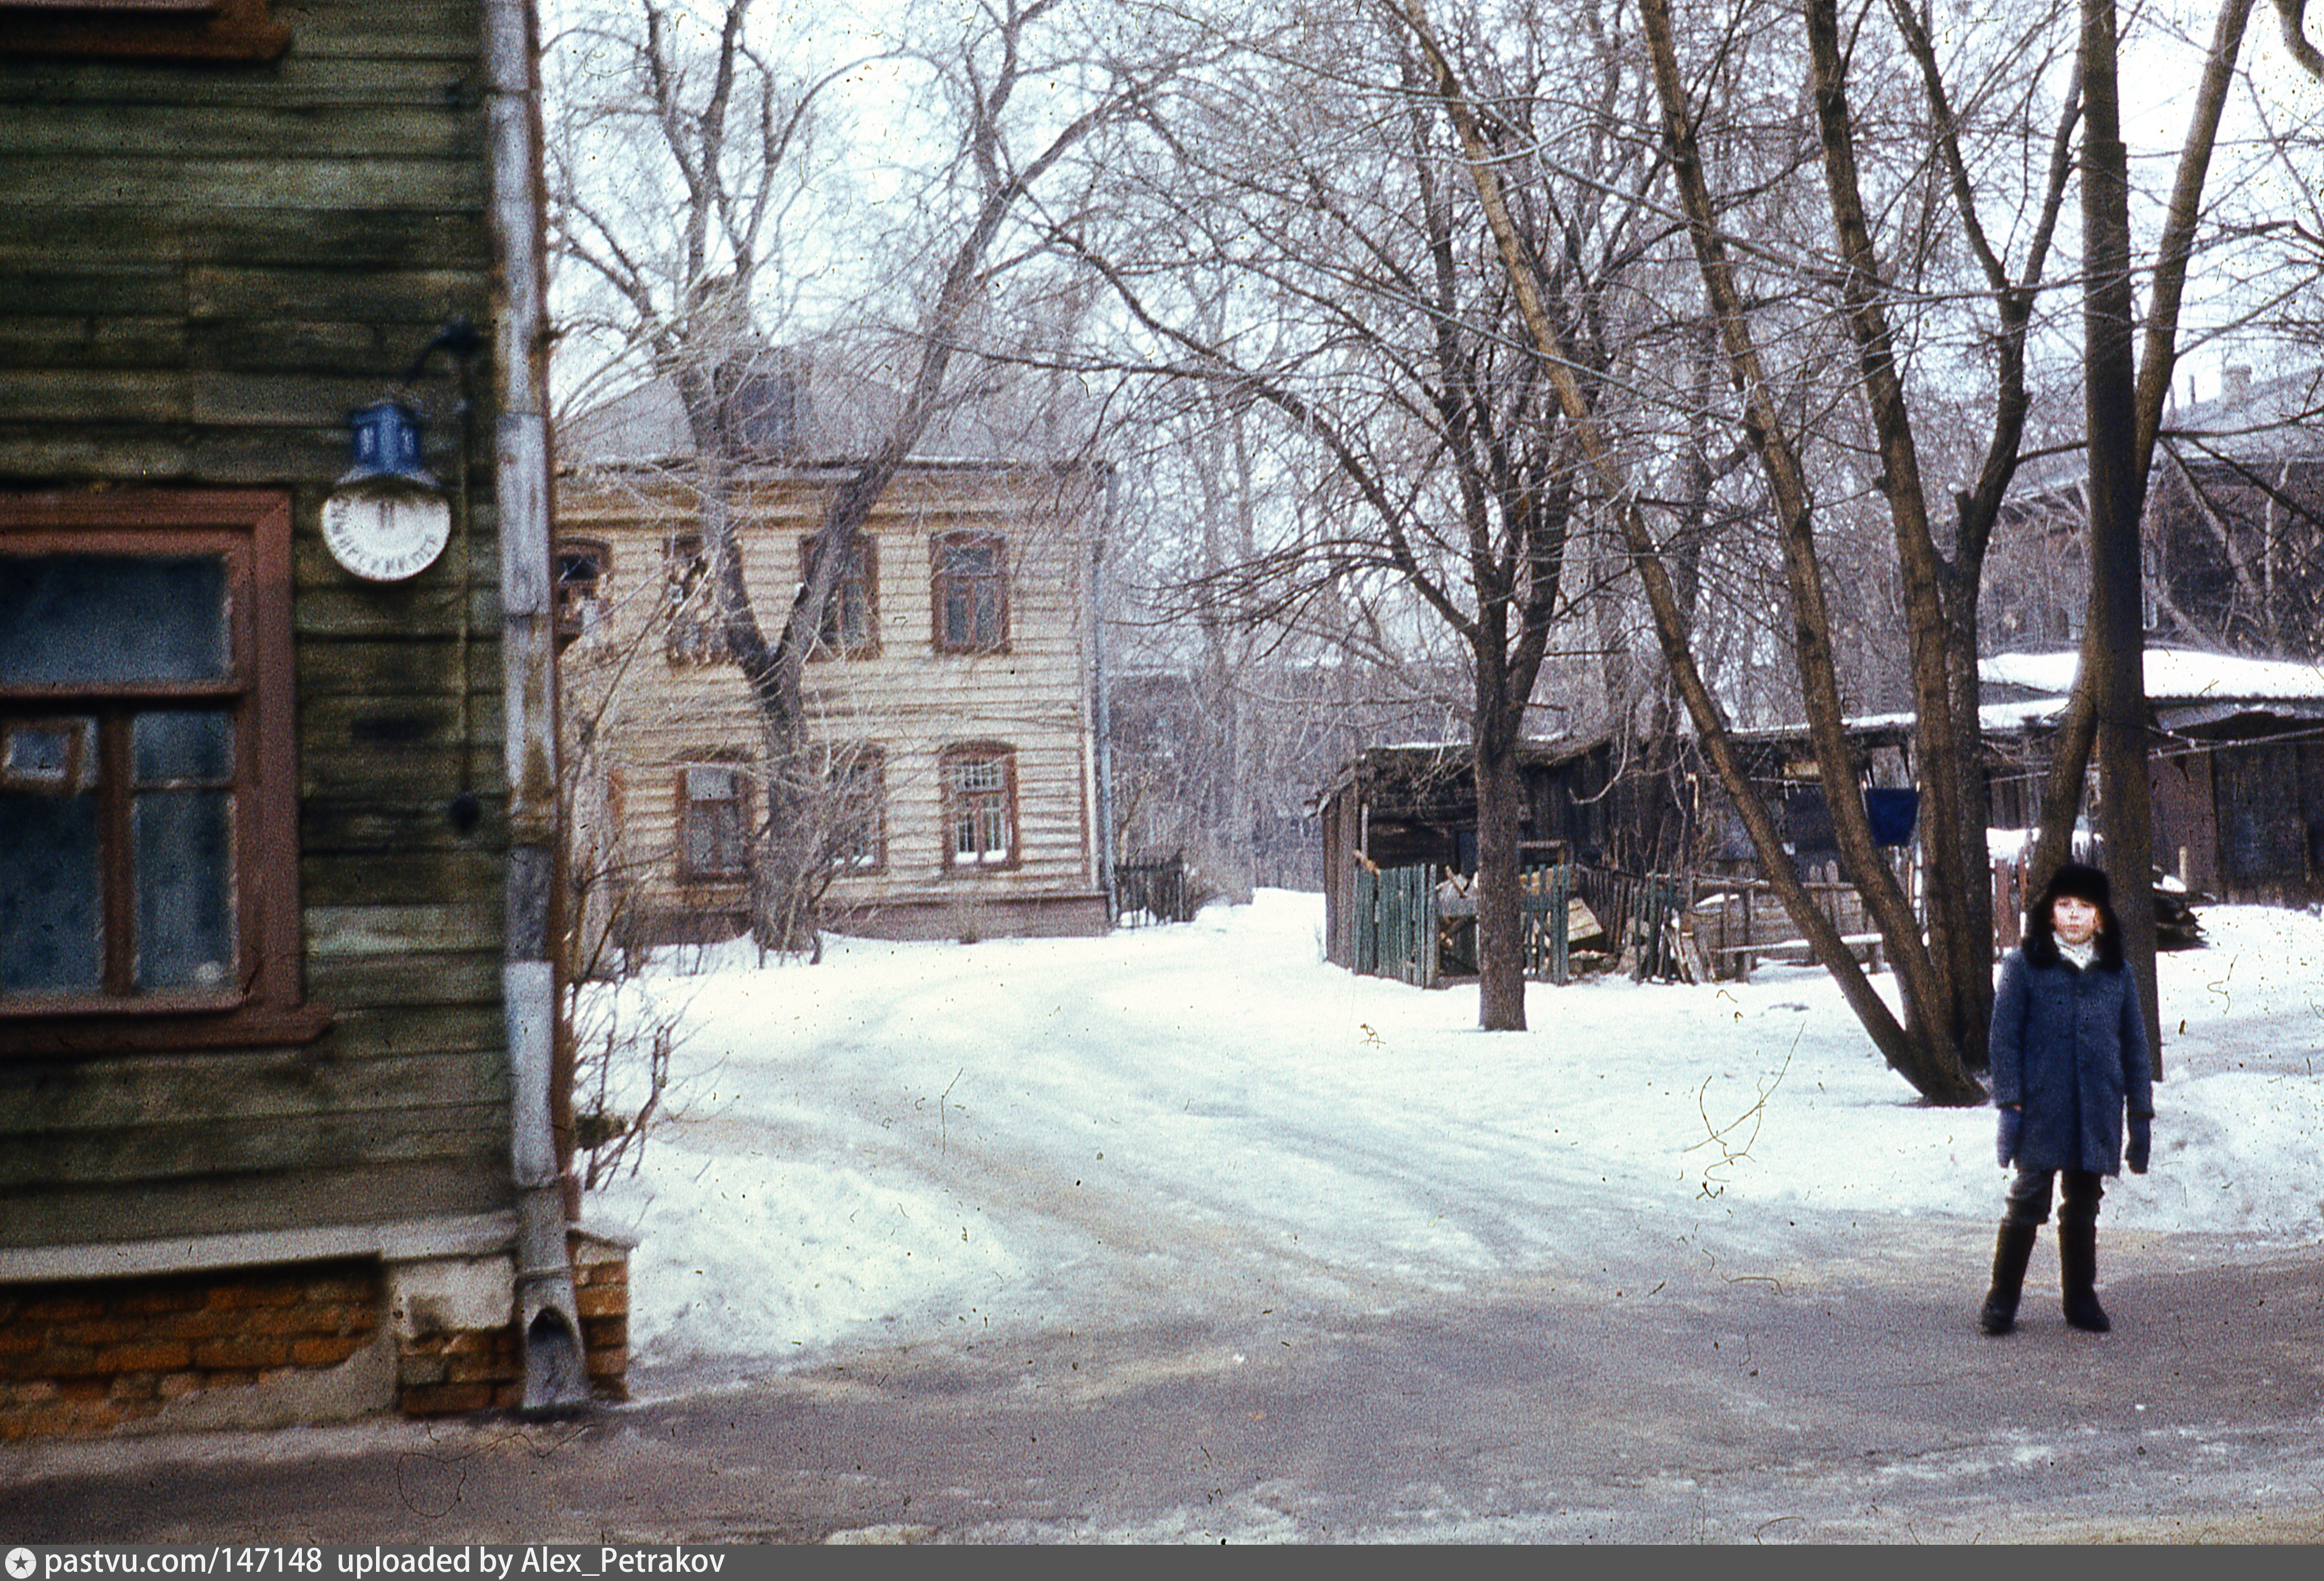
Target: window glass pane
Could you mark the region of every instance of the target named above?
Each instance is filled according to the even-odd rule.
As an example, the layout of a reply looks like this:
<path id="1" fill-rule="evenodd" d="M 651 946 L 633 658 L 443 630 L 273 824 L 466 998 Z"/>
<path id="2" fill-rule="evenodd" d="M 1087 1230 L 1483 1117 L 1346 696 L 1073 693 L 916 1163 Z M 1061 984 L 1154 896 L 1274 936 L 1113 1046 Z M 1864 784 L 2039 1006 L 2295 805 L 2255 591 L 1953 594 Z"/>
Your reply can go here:
<path id="1" fill-rule="evenodd" d="M 143 679 L 192 680 L 226 678 L 230 669 L 224 559 L 216 556 L 160 556 L 65 555 L 7 558 L 0 580 L 0 682 L 21 684 L 107 683 Z"/>
<path id="2" fill-rule="evenodd" d="M 686 771 L 687 799 L 693 802 L 734 799 L 739 794 L 738 771 L 731 768 L 713 767 L 690 767 Z"/>
<path id="3" fill-rule="evenodd" d="M 214 784 L 230 783 L 233 777 L 233 745 L 230 716 L 220 711 L 168 711 L 139 714 L 133 726 L 134 775 L 140 786 L 175 782 Z"/>
<path id="4" fill-rule="evenodd" d="M 945 574 L 954 576 L 973 578 L 992 576 L 997 571 L 997 547 L 989 540 L 947 539 L 943 546 L 943 562 Z"/>
<path id="5" fill-rule="evenodd" d="M 102 982 L 97 801 L 94 795 L 60 795 L 0 793 L 0 992 L 48 992 L 96 989 Z"/>
<path id="6" fill-rule="evenodd" d="M 742 866 L 740 823 L 737 805 L 732 802 L 702 803 L 690 807 L 687 826 L 687 852 L 689 869 L 701 874 L 738 871 Z"/>
<path id="7" fill-rule="evenodd" d="M 231 985 L 233 952 L 231 795 L 222 791 L 148 793 L 136 796 L 133 811 L 137 917 L 136 985 L 145 990 L 180 988 L 220 989 Z"/>
<path id="8" fill-rule="evenodd" d="M 0 788 L 59 795 L 91 788 L 96 767 L 96 721 L 88 716 L 0 721 Z"/>

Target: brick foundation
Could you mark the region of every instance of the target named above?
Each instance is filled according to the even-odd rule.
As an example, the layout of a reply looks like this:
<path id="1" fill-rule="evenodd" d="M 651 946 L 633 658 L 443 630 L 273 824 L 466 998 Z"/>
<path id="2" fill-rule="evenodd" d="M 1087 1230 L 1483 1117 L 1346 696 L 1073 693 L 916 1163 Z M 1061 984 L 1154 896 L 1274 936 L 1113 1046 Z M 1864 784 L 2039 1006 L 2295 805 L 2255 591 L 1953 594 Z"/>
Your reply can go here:
<path id="1" fill-rule="evenodd" d="M 362 1256 L 285 1265 L 0 1285 L 0 1444 L 36 1438 L 98 1436 L 190 1426 L 256 1425 L 353 1418 L 393 1410 L 417 1418 L 520 1406 L 524 1363 L 510 1297 L 513 1276 L 505 1256 L 468 1260 L 489 1277 L 467 1286 L 468 1303 L 414 1301 L 398 1288 L 408 1266 Z M 571 1233 L 576 1305 L 592 1395 L 602 1402 L 627 1399 L 627 1247 L 578 1229 Z"/>
<path id="2" fill-rule="evenodd" d="M 98 1435 L 154 1424 L 178 1402 L 217 1392 L 279 1385 L 337 1370 L 379 1340 L 383 1272 L 375 1260 L 350 1259 L 295 1266 L 0 1287 L 0 1442 L 35 1437 Z"/>
<path id="3" fill-rule="evenodd" d="M 523 1359 L 518 1326 L 513 1321 L 493 1328 L 435 1327 L 418 1333 L 399 1333 L 397 1340 L 398 1409 L 407 1416 L 428 1417 L 518 1407 L 523 1402 Z M 602 1401 L 626 1400 L 628 1288 L 626 1247 L 577 1229 L 567 1237 L 574 1265 L 576 1302 L 593 1397 Z"/>

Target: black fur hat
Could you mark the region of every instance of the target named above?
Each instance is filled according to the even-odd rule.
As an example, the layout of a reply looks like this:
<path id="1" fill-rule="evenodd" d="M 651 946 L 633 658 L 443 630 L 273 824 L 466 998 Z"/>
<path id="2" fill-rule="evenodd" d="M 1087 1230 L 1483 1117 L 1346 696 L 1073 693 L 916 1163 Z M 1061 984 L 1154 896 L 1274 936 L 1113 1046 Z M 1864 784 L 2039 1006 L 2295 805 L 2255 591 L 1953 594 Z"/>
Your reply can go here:
<path id="1" fill-rule="evenodd" d="M 2061 867 L 2051 878 L 2039 905 L 2045 914 L 2057 899 L 2070 897 L 2086 901 L 2105 914 L 2112 910 L 2110 882 L 2105 872 L 2096 867 L 2070 862 Z"/>
<path id="2" fill-rule="evenodd" d="M 2069 897 L 2086 901 L 2098 912 L 2098 927 L 2094 941 L 2098 963 L 2110 967 L 2118 966 L 2123 957 L 2120 927 L 2112 905 L 2110 883 L 2106 874 L 2095 867 L 2070 862 L 2061 867 L 2052 876 L 2038 898 L 2028 908 L 2024 931 L 2024 944 L 2029 960 L 2043 964 L 2058 958 L 2053 928 L 2053 908 L 2057 900 Z"/>

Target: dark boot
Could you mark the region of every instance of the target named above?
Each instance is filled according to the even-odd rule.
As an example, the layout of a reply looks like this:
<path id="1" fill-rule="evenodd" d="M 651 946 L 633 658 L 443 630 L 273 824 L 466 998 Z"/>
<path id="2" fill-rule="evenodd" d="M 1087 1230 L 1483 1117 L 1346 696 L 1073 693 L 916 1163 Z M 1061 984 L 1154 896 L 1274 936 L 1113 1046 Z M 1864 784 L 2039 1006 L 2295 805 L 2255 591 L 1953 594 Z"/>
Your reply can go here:
<path id="1" fill-rule="evenodd" d="M 2061 1220 L 2058 1228 L 2064 1315 L 2069 1324 L 2077 1329 L 2102 1333 L 2110 1330 L 2110 1323 L 2095 1293 L 2095 1223 Z"/>
<path id="2" fill-rule="evenodd" d="M 1979 1315 L 1979 1327 L 1987 1335 L 2005 1335 L 2012 1330 L 2029 1258 L 2036 1238 L 2038 1225 L 2005 1220 L 1999 1229 L 1991 1286 Z"/>

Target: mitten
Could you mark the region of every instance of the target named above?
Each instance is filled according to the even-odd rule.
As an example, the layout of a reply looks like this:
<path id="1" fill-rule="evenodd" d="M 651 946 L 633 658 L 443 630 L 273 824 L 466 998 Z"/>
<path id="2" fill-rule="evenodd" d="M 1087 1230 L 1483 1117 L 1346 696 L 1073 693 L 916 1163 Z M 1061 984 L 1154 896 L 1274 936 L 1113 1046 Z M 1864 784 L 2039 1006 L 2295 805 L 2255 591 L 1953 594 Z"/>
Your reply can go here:
<path id="1" fill-rule="evenodd" d="M 2147 1173 L 2151 1154 L 2152 1116 L 2131 1116 L 2128 1121 L 2128 1143 L 2126 1154 L 2126 1163 L 2133 1174 Z"/>
<path id="2" fill-rule="evenodd" d="M 2017 1108 L 2003 1108 L 1998 1112 L 1997 1154 L 1999 1164 L 2005 1169 L 2011 1165 L 2016 1154 L 2023 1121 L 2022 1110 Z"/>

